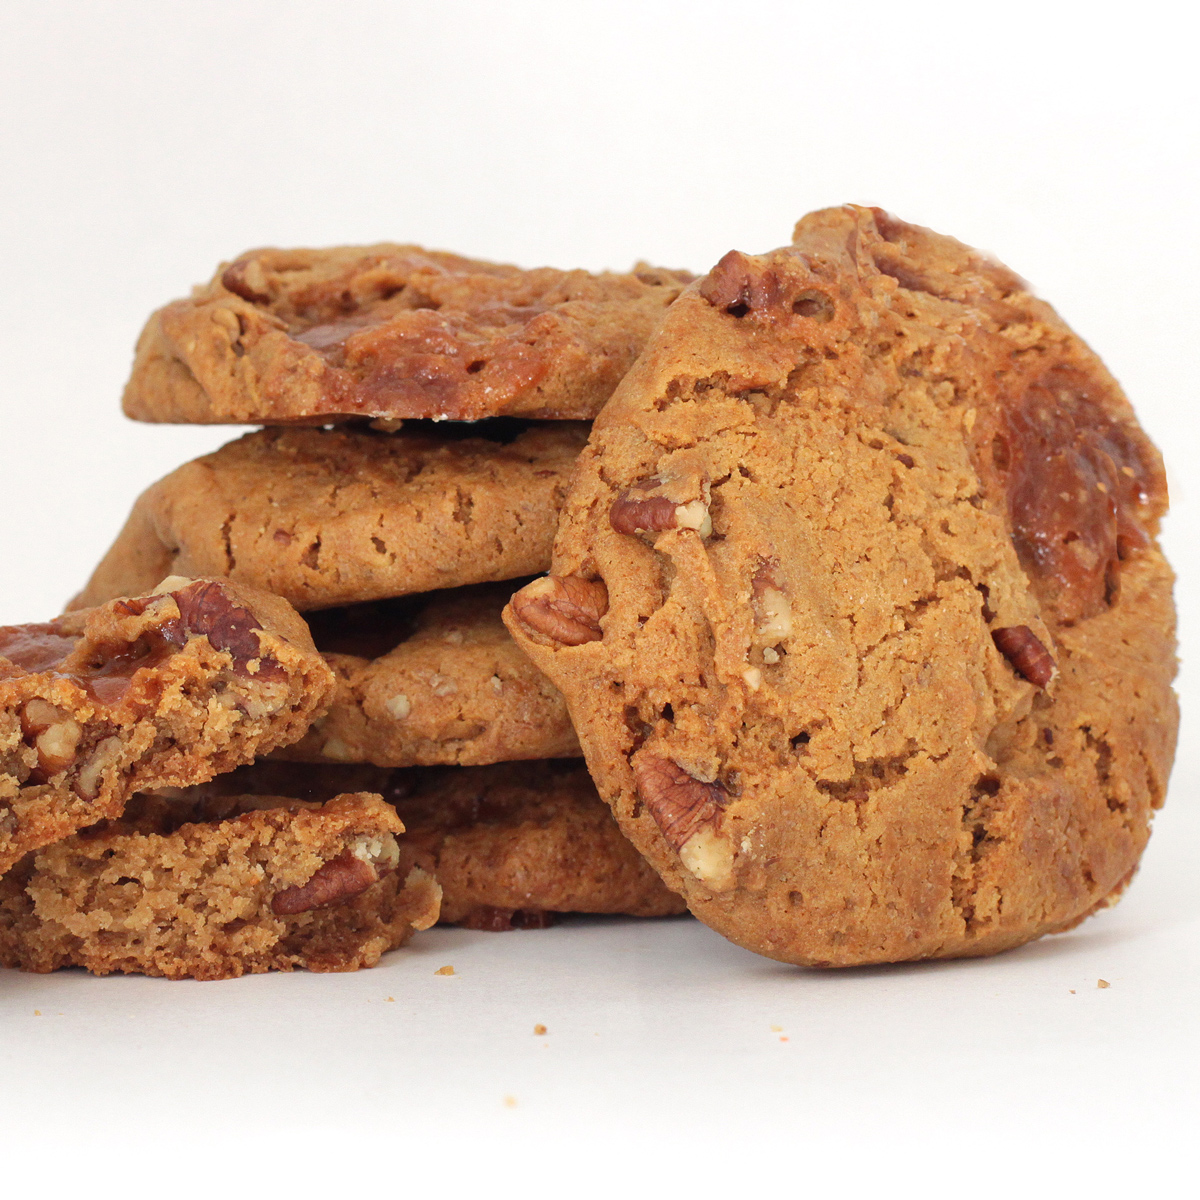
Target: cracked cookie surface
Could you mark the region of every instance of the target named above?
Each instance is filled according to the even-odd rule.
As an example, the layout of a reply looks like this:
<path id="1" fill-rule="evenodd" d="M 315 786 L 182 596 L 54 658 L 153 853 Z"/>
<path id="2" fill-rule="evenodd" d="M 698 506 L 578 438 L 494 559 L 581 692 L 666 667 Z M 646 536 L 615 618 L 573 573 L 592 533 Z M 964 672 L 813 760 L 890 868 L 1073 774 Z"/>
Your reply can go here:
<path id="1" fill-rule="evenodd" d="M 547 568 L 558 514 L 575 458 L 586 441 L 587 426 L 572 421 L 531 427 L 505 422 L 487 426 L 494 436 L 453 437 L 446 432 L 406 429 L 392 435 L 360 430 L 264 429 L 183 466 L 141 495 L 125 525 L 73 608 L 151 589 L 167 574 L 226 576 L 275 593 L 304 611 L 533 574 Z"/>
<path id="2" fill-rule="evenodd" d="M 439 767 L 390 770 L 365 766 L 323 766 L 261 761 L 212 782 L 207 789 L 289 795 L 317 801 L 350 788 L 377 792 L 394 805 L 407 830 L 400 840 L 402 851 L 435 876 L 443 891 L 441 921 L 479 929 L 500 930 L 549 924 L 556 912 L 664 916 L 686 912 L 684 900 L 669 889 L 623 835 L 579 759 L 496 764 L 483 767 Z"/>
<path id="3" fill-rule="evenodd" d="M 326 714 L 299 740 L 276 754 L 293 761 L 363 763 L 389 767 L 448 764 L 479 765 L 520 760 L 578 756 L 581 752 L 562 697 L 512 640 L 500 617 L 514 585 L 499 584 L 327 610 L 309 616 L 314 640 L 337 677 L 337 689 Z"/>
<path id="4" fill-rule="evenodd" d="M 333 674 L 313 645 L 306 625 L 285 600 L 223 581 L 171 578 L 153 595 L 120 599 L 41 624 L 0 628 L 0 874 L 25 854 L 99 820 L 118 817 L 131 794 L 146 788 L 195 784 L 299 737 L 325 708 L 334 686 Z"/>
<path id="5" fill-rule="evenodd" d="M 274 970 L 344 971 L 373 966 L 381 955 L 437 921 L 441 891 L 431 877 L 402 853 L 397 838 L 404 830 L 392 807 L 370 794 L 344 794 L 318 805 L 277 797 L 205 795 L 197 788 L 173 794 L 135 796 L 126 814 L 27 856 L 0 884 L 0 963 L 42 973 L 74 964 L 98 974 L 117 972 L 212 980 Z"/>
<path id="6" fill-rule="evenodd" d="M 682 296 L 595 424 L 561 519 L 551 575 L 516 594 L 505 615 L 516 640 L 565 695 L 591 771 L 625 832 L 701 919 L 743 946 L 789 963 L 843 965 L 990 953 L 1069 926 L 1118 895 L 1135 869 L 1168 779 L 1177 726 L 1172 575 L 1154 540 L 1167 497 L 1160 461 L 1116 383 L 1083 343 L 1007 269 L 957 242 L 875 211 L 849 206 L 804 217 L 790 247 L 757 257 L 734 252 Z"/>
<path id="7" fill-rule="evenodd" d="M 498 414 L 586 420 L 599 410 L 669 305 L 692 275 L 639 265 L 629 274 L 517 268 L 404 245 L 383 244 L 322 250 L 253 250 L 222 268 L 210 283 L 153 314 L 140 337 L 123 403 L 126 414 L 139 420 L 188 423 L 317 424 L 353 417 L 473 420 Z"/>

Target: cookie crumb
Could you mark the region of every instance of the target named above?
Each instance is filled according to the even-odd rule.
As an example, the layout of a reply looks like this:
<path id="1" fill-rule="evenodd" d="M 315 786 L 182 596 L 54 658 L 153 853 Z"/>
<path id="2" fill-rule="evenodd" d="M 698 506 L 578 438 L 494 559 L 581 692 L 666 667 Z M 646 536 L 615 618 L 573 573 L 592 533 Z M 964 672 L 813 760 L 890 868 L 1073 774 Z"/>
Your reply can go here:
<path id="1" fill-rule="evenodd" d="M 780 1042 L 788 1042 L 789 1038 L 786 1036 L 781 1036 L 779 1039 Z"/>
<path id="2" fill-rule="evenodd" d="M 386 1003 L 387 1002 L 394 1002 L 394 997 L 390 996 L 389 996 L 385 998 Z"/>
<path id="3" fill-rule="evenodd" d="M 517 1102 L 516 1098 L 510 1095 L 506 1095 L 503 1099 L 504 1106 L 508 1108 L 514 1108 L 517 1106 Z"/>
<path id="4" fill-rule="evenodd" d="M 1112 985 L 1107 980 L 1101 979 L 1097 979 L 1097 988 L 1108 988 Z"/>
<path id="5" fill-rule="evenodd" d="M 455 975 L 455 971 L 452 965 L 445 965 L 434 972 L 435 975 L 444 976 L 451 976 Z"/>
<path id="6" fill-rule="evenodd" d="M 533 1033 L 537 1036 L 544 1036 L 547 1032 L 547 1027 L 543 1024 L 537 1023 L 534 1027 Z"/>
<path id="7" fill-rule="evenodd" d="M 777 1033 L 782 1033 L 782 1026 L 773 1024 L 769 1026 L 771 1031 Z"/>
<path id="8" fill-rule="evenodd" d="M 42 1015 L 40 1010 L 34 1010 L 34 1015 L 36 1016 L 40 1016 Z"/>
<path id="9" fill-rule="evenodd" d="M 1069 989 L 1069 993 L 1073 995 L 1077 993 L 1075 989 Z"/>

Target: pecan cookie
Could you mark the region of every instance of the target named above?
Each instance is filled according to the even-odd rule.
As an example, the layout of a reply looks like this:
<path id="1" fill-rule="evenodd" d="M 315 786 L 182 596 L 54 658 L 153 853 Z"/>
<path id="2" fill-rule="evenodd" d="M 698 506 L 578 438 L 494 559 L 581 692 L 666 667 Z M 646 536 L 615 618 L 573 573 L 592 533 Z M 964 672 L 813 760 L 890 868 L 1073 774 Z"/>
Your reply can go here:
<path id="1" fill-rule="evenodd" d="M 527 270 L 399 244 L 317 250 L 257 249 L 224 266 L 208 285 L 154 313 L 141 336 L 123 404 L 126 414 L 140 420 L 197 423 L 324 423 L 349 417 L 474 419 L 496 415 L 590 419 L 600 408 L 690 275 L 638 265 L 631 274 L 590 274 L 581 270 Z"/>
<path id="2" fill-rule="evenodd" d="M 136 796 L 122 820 L 107 822 L 29 855 L 0 882 L 0 964 L 42 973 L 73 964 L 99 974 L 118 972 L 212 980 L 274 970 L 346 971 L 375 965 L 381 955 L 437 921 L 440 891 L 434 879 L 404 856 L 396 838 L 404 829 L 391 807 L 368 793 L 341 795 L 322 805 L 268 797 L 202 798 L 185 793 L 177 797 Z"/>
<path id="3" fill-rule="evenodd" d="M 168 574 L 226 576 L 276 593 L 303 611 L 532 574 L 547 568 L 558 512 L 574 460 L 586 440 L 587 426 L 568 422 L 523 428 L 507 441 L 514 424 L 501 422 L 494 439 L 409 430 L 387 435 L 364 430 L 266 429 L 252 433 L 178 469 L 140 496 L 127 523 L 73 607 L 89 605 L 151 588 Z"/>
<path id="4" fill-rule="evenodd" d="M 564 693 L 594 778 L 625 832 L 701 919 L 741 945 L 786 962 L 840 965 L 990 953 L 1069 926 L 1116 896 L 1135 868 L 1166 786 L 1177 728 L 1172 577 L 1154 539 L 1167 499 L 1160 461 L 1116 383 L 1086 346 L 1010 271 L 958 242 L 866 208 L 816 212 L 798 223 L 793 246 L 756 257 L 732 253 L 680 298 L 595 425 L 563 512 L 551 575 L 516 594 L 505 616 L 518 643 Z"/>
<path id="5" fill-rule="evenodd" d="M 337 676 L 338 686 L 328 711 L 301 740 L 276 754 L 293 761 L 367 763 L 390 767 L 445 764 L 474 765 L 529 759 L 577 756 L 581 753 L 562 696 L 514 644 L 500 617 L 514 585 L 502 583 L 311 613 L 310 628 L 316 644 Z"/>
<path id="6" fill-rule="evenodd" d="M 436 878 L 443 891 L 441 921 L 477 929 L 500 930 L 549 924 L 555 913 L 599 913 L 662 917 L 687 911 L 682 899 L 667 888 L 620 831 L 579 760 L 554 760 L 475 767 L 441 767 L 388 770 L 366 766 L 322 766 L 260 761 L 204 786 L 211 789 L 286 795 L 317 801 L 346 788 L 372 790 L 394 804 L 406 828 L 401 848 Z"/>
<path id="7" fill-rule="evenodd" d="M 327 703 L 334 686 L 333 674 L 315 650 L 304 622 L 280 599 L 226 582 L 174 578 L 155 595 L 117 601 L 41 624 L 0 628 L 0 874 L 28 852 L 103 819 L 119 817 L 129 796 L 142 788 L 196 784 L 299 737 Z"/>

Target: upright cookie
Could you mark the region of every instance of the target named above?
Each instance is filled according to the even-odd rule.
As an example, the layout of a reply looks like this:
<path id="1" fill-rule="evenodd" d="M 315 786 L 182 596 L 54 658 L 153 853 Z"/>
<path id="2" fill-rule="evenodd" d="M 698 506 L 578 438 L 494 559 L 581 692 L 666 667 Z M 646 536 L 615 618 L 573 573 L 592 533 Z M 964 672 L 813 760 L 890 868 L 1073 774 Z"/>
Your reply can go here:
<path id="1" fill-rule="evenodd" d="M 301 618 L 280 599 L 222 581 L 171 579 L 159 594 L 117 601 L 41 624 L 0 628 L 0 875 L 28 852 L 100 820 L 119 816 L 128 798 L 140 789 L 195 784 L 299 737 L 324 708 L 334 687 L 332 673 L 317 653 Z"/>
<path id="2" fill-rule="evenodd" d="M 389 771 L 365 766 L 315 766 L 261 761 L 205 786 L 210 789 L 286 795 L 318 801 L 343 789 L 358 788 L 373 790 L 395 805 L 406 829 L 400 848 L 435 877 L 442 889 L 441 921 L 478 929 L 499 930 L 547 925 L 558 912 L 664 916 L 686 911 L 682 899 L 668 889 L 621 833 L 579 760 L 503 763 L 485 767 L 446 767 Z"/>
<path id="3" fill-rule="evenodd" d="M 126 414 L 139 420 L 196 423 L 323 423 L 348 417 L 476 419 L 496 415 L 589 419 L 598 411 L 690 275 L 639 265 L 631 275 L 521 269 L 400 244 L 318 250 L 256 250 L 223 267 L 208 285 L 154 313 L 141 336 L 123 404 Z"/>
<path id="4" fill-rule="evenodd" d="M 168 574 L 224 576 L 279 594 L 303 611 L 534 574 L 547 568 L 559 509 L 574 460 L 586 440 L 586 425 L 568 423 L 526 428 L 507 441 L 481 437 L 455 438 L 428 431 L 381 434 L 363 430 L 267 429 L 252 433 L 184 466 L 151 487 L 139 498 L 127 523 L 73 606 L 84 606 L 150 589 Z"/>
<path id="5" fill-rule="evenodd" d="M 0 964 L 43 973 L 74 964 L 98 974 L 117 972 L 212 980 L 274 970 L 344 971 L 373 966 L 381 955 L 437 921 L 440 891 L 430 876 L 403 856 L 396 837 L 404 831 L 392 808 L 370 794 L 341 795 L 320 806 L 278 798 L 202 798 L 186 793 L 180 797 L 137 796 L 122 820 L 104 823 L 28 856 L 0 884 Z"/>
<path id="6" fill-rule="evenodd" d="M 793 246 L 757 257 L 733 253 L 681 297 L 596 424 L 563 513 L 551 576 L 518 592 L 505 614 L 517 641 L 565 694 L 591 770 L 626 833 L 700 918 L 739 944 L 787 962 L 838 965 L 990 953 L 1069 926 L 1116 895 L 1134 871 L 1167 782 L 1177 725 L 1171 573 L 1154 540 L 1167 497 L 1159 458 L 1103 364 L 1014 274 L 964 245 L 872 210 L 849 207 L 816 213 L 798 223 Z"/>
<path id="7" fill-rule="evenodd" d="M 313 613 L 309 623 L 316 644 L 337 676 L 338 686 L 328 711 L 303 738 L 276 755 L 293 761 L 363 763 L 389 767 L 448 764 L 479 765 L 519 760 L 577 756 L 581 753 L 563 698 L 511 639 L 500 614 L 514 588 L 502 583 Z"/>

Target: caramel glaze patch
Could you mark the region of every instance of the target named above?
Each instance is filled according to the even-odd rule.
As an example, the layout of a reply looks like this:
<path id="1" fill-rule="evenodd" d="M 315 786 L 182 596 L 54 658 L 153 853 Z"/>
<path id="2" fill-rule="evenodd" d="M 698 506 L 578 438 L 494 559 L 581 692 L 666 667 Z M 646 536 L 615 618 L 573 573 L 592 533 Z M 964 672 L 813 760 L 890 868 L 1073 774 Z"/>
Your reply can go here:
<path id="1" fill-rule="evenodd" d="M 1114 418 L 1103 401 L 1104 386 L 1078 369 L 1058 366 L 1047 370 L 1004 408 L 996 426 L 976 449 L 983 474 L 998 481 L 1000 494 L 1005 495 L 1012 538 L 1021 562 L 1042 599 L 1061 623 L 1070 624 L 1094 616 L 1116 600 L 1121 560 L 1148 544 L 1166 507 L 1166 486 L 1159 456 L 1139 430 Z"/>
<path id="2" fill-rule="evenodd" d="M 283 680 L 287 676 L 279 663 L 261 653 L 257 633 L 261 627 L 248 609 L 234 603 L 219 583 L 199 580 L 171 594 L 179 613 L 143 627 L 133 641 L 118 638 L 95 640 L 70 633 L 63 619 L 43 624 L 0 628 L 0 655 L 27 672 L 51 671 L 76 680 L 101 704 L 114 705 L 126 696 L 138 671 L 158 666 L 195 636 L 206 637 L 215 650 L 230 652 L 235 673 L 260 679 Z M 116 619 L 141 617 L 156 604 L 165 606 L 164 597 L 151 596 L 113 602 L 112 612 Z"/>

